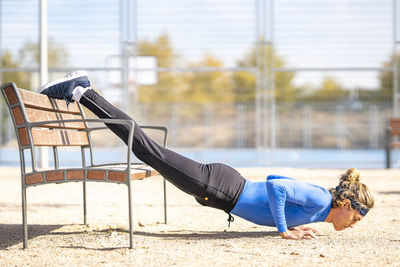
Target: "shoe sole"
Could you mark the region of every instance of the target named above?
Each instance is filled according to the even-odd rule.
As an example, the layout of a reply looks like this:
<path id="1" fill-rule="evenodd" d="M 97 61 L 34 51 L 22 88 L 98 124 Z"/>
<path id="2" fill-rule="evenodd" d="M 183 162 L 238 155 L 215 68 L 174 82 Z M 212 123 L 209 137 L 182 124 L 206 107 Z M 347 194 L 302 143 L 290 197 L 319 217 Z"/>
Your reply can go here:
<path id="1" fill-rule="evenodd" d="M 76 71 L 68 73 L 64 78 L 61 78 L 50 82 L 39 88 L 39 89 L 35 92 L 40 93 L 52 86 L 56 84 L 57 84 L 75 79 L 81 77 L 88 76 L 87 72 L 82 70 L 78 71 Z"/>

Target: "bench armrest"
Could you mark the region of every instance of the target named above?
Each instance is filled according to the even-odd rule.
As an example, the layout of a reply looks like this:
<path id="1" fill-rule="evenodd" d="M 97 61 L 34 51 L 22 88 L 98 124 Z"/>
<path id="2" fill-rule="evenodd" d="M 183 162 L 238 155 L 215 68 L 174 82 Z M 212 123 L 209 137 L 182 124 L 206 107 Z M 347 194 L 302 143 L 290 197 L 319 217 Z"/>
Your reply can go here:
<path id="1" fill-rule="evenodd" d="M 131 120 L 119 119 L 69 119 L 65 120 L 51 120 L 45 121 L 33 122 L 27 123 L 32 127 L 37 127 L 41 125 L 44 125 L 53 123 L 57 123 L 64 122 L 62 123 L 79 122 L 90 122 L 119 124 L 126 125 L 129 127 L 133 127 L 135 123 Z"/>
<path id="2" fill-rule="evenodd" d="M 152 126 L 154 125 L 148 126 L 144 126 L 140 125 L 139 127 L 143 129 L 150 129 L 159 130 L 164 132 L 163 142 L 163 146 L 166 147 L 168 131 L 168 128 L 164 126 Z M 104 126 L 102 127 L 93 127 L 87 128 L 87 131 L 90 132 L 100 130 L 110 129 L 108 127 Z"/>

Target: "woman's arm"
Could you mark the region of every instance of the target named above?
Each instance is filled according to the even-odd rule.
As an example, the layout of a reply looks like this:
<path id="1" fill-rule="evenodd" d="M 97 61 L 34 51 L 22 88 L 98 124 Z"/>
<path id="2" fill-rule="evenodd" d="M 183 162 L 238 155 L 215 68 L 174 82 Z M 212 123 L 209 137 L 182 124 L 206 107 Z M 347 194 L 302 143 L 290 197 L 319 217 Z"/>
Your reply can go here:
<path id="1" fill-rule="evenodd" d="M 297 239 L 306 238 L 316 238 L 315 231 L 314 229 L 303 227 L 296 227 L 288 229 L 285 214 L 285 206 L 286 202 L 291 202 L 306 207 L 312 207 L 318 209 L 320 205 L 323 205 L 323 201 L 321 204 L 321 195 L 323 195 L 320 188 L 313 186 L 307 183 L 290 178 L 281 176 L 268 176 L 267 185 L 268 198 L 271 211 L 274 220 L 277 228 L 283 238 Z"/>

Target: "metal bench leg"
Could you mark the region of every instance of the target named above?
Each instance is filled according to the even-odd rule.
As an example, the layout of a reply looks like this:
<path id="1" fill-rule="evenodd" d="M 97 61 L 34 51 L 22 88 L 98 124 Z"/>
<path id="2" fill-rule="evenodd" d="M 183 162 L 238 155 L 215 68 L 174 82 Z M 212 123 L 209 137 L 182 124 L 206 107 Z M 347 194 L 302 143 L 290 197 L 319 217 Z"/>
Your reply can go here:
<path id="1" fill-rule="evenodd" d="M 28 241 L 28 237 L 27 220 L 27 211 L 26 194 L 26 188 L 22 188 L 22 210 L 23 228 L 23 247 L 25 250 L 28 246 L 27 241 Z"/>
<path id="2" fill-rule="evenodd" d="M 83 185 L 83 213 L 84 221 L 84 225 L 87 225 L 87 211 L 86 194 L 86 183 L 84 180 Z"/>
<path id="3" fill-rule="evenodd" d="M 132 211 L 131 194 L 131 190 L 130 183 L 129 181 L 128 188 L 128 199 L 129 217 L 129 229 L 130 245 L 129 249 L 133 249 L 133 230 L 132 215 Z"/>
<path id="4" fill-rule="evenodd" d="M 166 192 L 166 181 L 164 177 L 163 179 L 163 183 L 164 199 L 164 223 L 167 224 L 167 205 L 166 201 L 167 203 Z"/>

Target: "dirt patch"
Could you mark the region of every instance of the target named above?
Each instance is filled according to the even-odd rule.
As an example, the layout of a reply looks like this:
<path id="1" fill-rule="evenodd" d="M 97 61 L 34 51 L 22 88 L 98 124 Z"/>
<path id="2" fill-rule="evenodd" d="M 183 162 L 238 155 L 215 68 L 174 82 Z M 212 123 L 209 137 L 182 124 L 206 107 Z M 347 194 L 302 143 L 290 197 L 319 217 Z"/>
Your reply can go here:
<path id="1" fill-rule="evenodd" d="M 22 250 L 21 213 L 21 197 L 19 168 L 0 168 L 0 266 L 49 265 L 78 265 L 96 266 L 101 265 L 164 266 L 168 265 L 189 266 L 219 266 L 228 264 L 230 266 L 299 266 L 322 265 L 327 266 L 372 265 L 398 265 L 400 237 L 400 170 L 360 170 L 364 181 L 375 192 L 376 206 L 355 228 L 337 232 L 328 223 L 316 223 L 311 226 L 319 231 L 319 240 L 303 240 L 297 241 L 281 239 L 275 228 L 259 226 L 236 217 L 230 228 L 227 227 L 227 215 L 223 212 L 198 205 L 194 199 L 168 184 L 168 225 L 163 224 L 163 208 L 162 181 L 160 177 L 133 182 L 134 250 L 129 250 L 127 191 L 124 185 L 93 183 L 88 184 L 88 226 L 82 225 L 82 183 L 74 183 L 33 187 L 28 189 L 29 249 Z M 276 169 L 266 168 L 242 168 L 238 170 L 247 178 L 253 180 L 262 180 L 270 173 L 286 175 L 327 187 L 336 185 L 338 176 L 343 170 L 302 169 L 282 168 Z"/>

